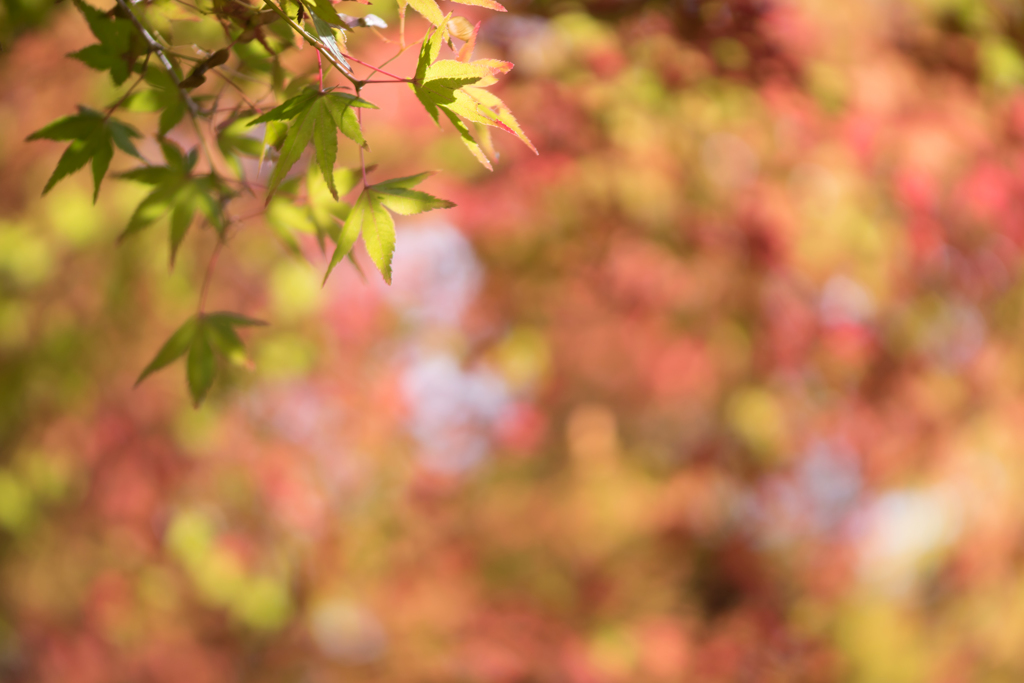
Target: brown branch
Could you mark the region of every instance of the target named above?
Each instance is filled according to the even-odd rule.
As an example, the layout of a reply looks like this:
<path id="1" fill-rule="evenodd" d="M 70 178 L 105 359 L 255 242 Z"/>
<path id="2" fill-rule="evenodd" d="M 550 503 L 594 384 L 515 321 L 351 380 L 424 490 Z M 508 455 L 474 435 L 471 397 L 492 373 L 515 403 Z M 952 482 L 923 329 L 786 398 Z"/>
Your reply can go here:
<path id="1" fill-rule="evenodd" d="M 193 117 L 198 116 L 198 107 L 185 88 L 183 88 L 179 79 L 163 48 L 143 25 L 131 9 L 126 0 L 116 0 L 118 4 L 127 15 L 131 22 L 139 32 L 151 50 L 156 53 L 159 59 L 178 89 L 185 102 L 186 106 Z"/>

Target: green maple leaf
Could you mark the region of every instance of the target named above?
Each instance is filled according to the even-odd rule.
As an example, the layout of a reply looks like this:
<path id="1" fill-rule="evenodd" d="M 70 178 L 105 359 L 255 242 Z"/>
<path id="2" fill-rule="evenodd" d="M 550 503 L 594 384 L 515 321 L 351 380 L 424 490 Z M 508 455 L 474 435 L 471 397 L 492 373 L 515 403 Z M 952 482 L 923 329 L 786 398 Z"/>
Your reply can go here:
<path id="1" fill-rule="evenodd" d="M 260 326 L 266 323 L 230 311 L 194 315 L 171 335 L 140 375 L 136 382 L 136 387 L 149 376 L 187 354 L 186 377 L 193 404 L 197 407 L 202 403 L 216 379 L 218 368 L 218 358 L 237 364 L 249 364 L 244 345 L 235 328 L 247 326 Z"/>
<path id="2" fill-rule="evenodd" d="M 241 161 L 242 156 L 258 158 L 264 150 L 264 144 L 258 139 L 251 136 L 252 131 L 247 125 L 253 118 L 251 114 L 235 113 L 217 126 L 217 144 L 227 162 L 240 178 L 245 178 L 245 173 Z"/>
<path id="3" fill-rule="evenodd" d="M 138 57 L 146 52 L 145 44 L 128 19 L 115 17 L 92 7 L 81 0 L 75 0 L 75 5 L 84 15 L 93 34 L 100 42 L 68 55 L 95 69 L 109 72 L 115 84 L 119 85 L 124 82 L 133 71 Z"/>
<path id="4" fill-rule="evenodd" d="M 44 187 L 43 194 L 47 194 L 61 179 L 78 170 L 91 161 L 94 183 L 94 204 L 97 198 L 100 186 L 113 156 L 113 145 L 134 156 L 140 156 L 131 139 L 142 137 L 134 128 L 115 119 L 90 109 L 79 106 L 79 114 L 59 119 L 30 135 L 27 140 L 46 139 L 60 141 L 68 140 L 72 141 L 59 160 L 57 166 Z"/>
<path id="5" fill-rule="evenodd" d="M 424 192 L 411 189 L 432 174 L 422 173 L 417 175 L 398 178 L 367 186 L 363 190 L 345 221 L 337 240 L 337 245 L 324 278 L 324 283 L 336 265 L 348 254 L 361 234 L 368 253 L 387 283 L 391 283 L 391 265 L 396 241 L 395 224 L 391 212 L 406 216 L 441 208 L 450 208 L 456 206 L 452 202 L 438 198 Z"/>
<path id="6" fill-rule="evenodd" d="M 144 81 L 152 87 L 134 93 L 121 105 L 125 110 L 136 112 L 161 112 L 159 119 L 158 135 L 163 136 L 182 120 L 186 111 L 186 106 L 179 89 L 165 70 L 149 68 L 146 73 Z"/>
<path id="7" fill-rule="evenodd" d="M 317 163 L 332 195 L 337 200 L 339 196 L 333 171 L 337 155 L 337 130 L 363 147 L 367 146 L 361 131 L 354 107 L 377 108 L 373 104 L 348 93 L 328 91 L 323 92 L 311 87 L 269 112 L 253 120 L 249 125 L 287 120 L 293 121 L 282 143 L 278 160 L 268 184 L 268 202 L 293 165 L 297 162 L 310 142 L 314 144 Z"/>
<path id="8" fill-rule="evenodd" d="M 435 122 L 439 122 L 439 113 L 443 112 L 459 133 L 470 152 L 488 169 L 493 169 L 484 151 L 474 138 L 465 121 L 498 128 L 515 135 L 537 154 L 536 149 L 525 134 L 507 106 L 496 96 L 484 88 L 497 82 L 497 76 L 512 70 L 512 63 L 494 59 L 468 60 L 469 54 L 459 55 L 467 60 L 438 60 L 440 49 L 448 34 L 446 20 L 424 41 L 420 52 L 415 79 L 411 86 L 416 96 Z"/>
<path id="9" fill-rule="evenodd" d="M 165 215 L 171 213 L 170 248 L 172 266 L 178 249 L 192 224 L 197 211 L 203 214 L 220 234 L 225 226 L 222 210 L 222 200 L 231 193 L 214 174 L 192 175 L 197 156 L 195 149 L 186 156 L 171 142 L 164 140 L 162 144 L 167 164 L 163 166 L 145 166 L 123 173 L 118 177 L 154 186 L 152 192 L 144 198 L 131 217 L 128 225 L 119 238 L 124 239 L 140 232 Z"/>

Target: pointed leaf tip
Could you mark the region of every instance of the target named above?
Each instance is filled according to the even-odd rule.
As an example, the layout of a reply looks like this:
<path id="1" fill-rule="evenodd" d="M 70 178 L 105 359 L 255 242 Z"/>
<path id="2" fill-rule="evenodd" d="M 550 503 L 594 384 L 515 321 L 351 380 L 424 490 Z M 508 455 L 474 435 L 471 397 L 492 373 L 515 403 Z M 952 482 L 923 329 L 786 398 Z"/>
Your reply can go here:
<path id="1" fill-rule="evenodd" d="M 187 320 L 178 330 L 173 333 L 142 372 L 135 383 L 136 387 L 150 375 L 173 362 L 185 354 L 190 348 L 196 331 L 197 321 L 193 316 Z"/>

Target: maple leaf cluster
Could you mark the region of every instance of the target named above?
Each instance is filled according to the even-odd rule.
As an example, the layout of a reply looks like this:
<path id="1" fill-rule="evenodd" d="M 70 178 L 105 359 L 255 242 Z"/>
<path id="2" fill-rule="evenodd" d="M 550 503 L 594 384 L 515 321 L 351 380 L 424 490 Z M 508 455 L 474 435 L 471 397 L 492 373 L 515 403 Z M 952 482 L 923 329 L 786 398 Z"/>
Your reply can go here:
<path id="1" fill-rule="evenodd" d="M 98 42 L 70 55 L 94 69 L 108 72 L 115 86 L 137 78 L 104 113 L 81 107 L 77 115 L 59 119 L 28 137 L 71 142 L 43 189 L 44 195 L 70 174 L 91 162 L 95 201 L 117 148 L 145 164 L 117 175 L 119 179 L 145 184 L 152 188 L 133 213 L 120 239 L 136 236 L 169 214 L 170 266 L 197 219 L 215 231 L 218 243 L 201 289 L 197 314 L 167 344 L 139 380 L 189 350 L 188 385 L 198 406 L 213 380 L 211 347 L 226 359 L 241 349 L 233 330 L 217 324 L 204 310 L 208 281 L 219 252 L 241 220 L 231 209 L 243 194 L 256 195 L 254 185 L 268 156 L 274 166 L 262 191 L 268 222 L 292 253 L 302 252 L 292 233 L 298 225 L 311 224 L 321 251 L 327 252 L 327 240 L 335 243 L 323 280 L 348 256 L 360 239 L 386 283 L 391 283 L 397 229 L 392 214 L 407 216 L 455 205 L 413 187 L 431 175 L 424 173 L 370 183 L 365 155 L 369 148 L 362 129 L 361 112 L 378 108 L 363 96 L 364 87 L 379 83 L 408 83 L 435 123 L 443 111 L 475 158 L 492 170 L 493 145 L 487 127 L 508 131 L 536 151 L 503 101 L 485 89 L 513 67 L 510 62 L 471 59 L 480 23 L 470 28 L 466 19 L 442 14 L 433 0 L 412 5 L 434 26 L 423 39 L 415 74 L 405 80 L 355 58 L 347 49 L 347 30 L 388 28 L 384 21 L 372 14 L 357 18 L 339 13 L 329 0 L 265 0 L 261 9 L 243 2 L 216 0 L 186 18 L 214 17 L 227 39 L 190 55 L 179 54 L 175 41 L 161 32 L 169 8 L 163 5 L 140 7 L 121 0 L 108 13 L 74 0 Z M 118 111 L 159 113 L 155 137 L 166 163 L 158 166 L 141 157 L 134 141 L 144 137 L 135 127 L 113 116 Z M 251 101 L 230 75 L 241 69 L 251 81 L 255 74 L 272 72 L 271 94 L 281 102 L 270 109 Z M 318 62 L 317 78 L 287 73 L 280 54 L 296 45 L 296 39 L 315 48 Z M 240 93 L 231 107 L 221 108 L 223 92 L 215 97 L 199 93 L 211 76 L 217 76 Z M 339 133 L 359 148 L 360 168 L 337 168 Z M 304 197 L 297 197 L 291 171 L 312 146 L 313 152 Z M 450 24 L 465 42 L 455 60 L 438 59 L 444 44 L 453 49 Z M 197 138 L 187 153 L 179 145 L 186 113 Z M 401 42 L 405 50 L 405 2 L 400 2 Z M 501 11 L 505 8 L 489 0 L 468 2 Z M 342 199 L 359 185 L 359 195 L 350 205 Z M 274 196 L 287 184 L 289 199 L 282 203 Z M 332 68 L 340 83 L 325 84 L 325 62 L 329 80 Z M 213 156 L 206 137 L 214 138 L 219 155 Z M 466 124 L 476 125 L 480 145 Z M 353 64 L 370 74 L 357 77 Z M 251 133 L 262 129 L 262 142 Z M 187 75 L 181 62 L 192 63 Z M 255 178 L 250 165 L 257 158 Z M 286 205 L 304 201 L 305 207 Z"/>

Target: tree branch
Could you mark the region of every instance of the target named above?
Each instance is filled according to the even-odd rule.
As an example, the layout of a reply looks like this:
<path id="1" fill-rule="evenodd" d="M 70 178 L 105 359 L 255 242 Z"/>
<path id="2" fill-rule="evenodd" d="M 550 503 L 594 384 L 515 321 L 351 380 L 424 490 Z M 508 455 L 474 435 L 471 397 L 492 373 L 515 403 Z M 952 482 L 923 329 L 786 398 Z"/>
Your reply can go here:
<path id="1" fill-rule="evenodd" d="M 270 8 L 282 18 L 292 29 L 296 31 L 325 58 L 332 65 L 347 79 L 354 85 L 358 82 L 350 73 L 351 69 L 340 63 L 322 43 L 314 38 L 275 3 L 270 0 L 264 0 L 264 4 Z"/>
<path id="2" fill-rule="evenodd" d="M 116 0 L 118 4 L 126 13 L 129 19 L 145 40 L 151 51 L 155 52 L 182 96 L 188 109 L 193 117 L 198 116 L 198 107 L 187 91 L 183 88 L 179 79 L 163 48 L 143 25 L 131 9 L 126 0 Z"/>

